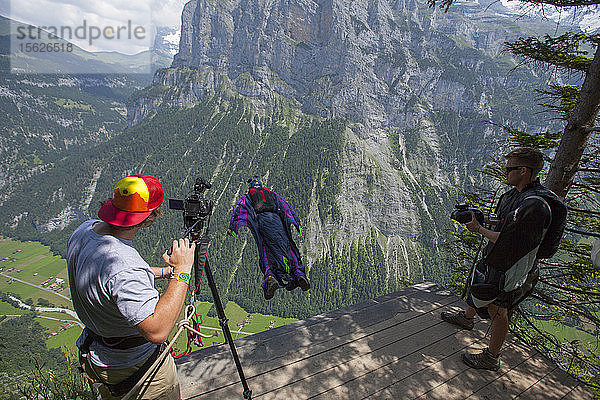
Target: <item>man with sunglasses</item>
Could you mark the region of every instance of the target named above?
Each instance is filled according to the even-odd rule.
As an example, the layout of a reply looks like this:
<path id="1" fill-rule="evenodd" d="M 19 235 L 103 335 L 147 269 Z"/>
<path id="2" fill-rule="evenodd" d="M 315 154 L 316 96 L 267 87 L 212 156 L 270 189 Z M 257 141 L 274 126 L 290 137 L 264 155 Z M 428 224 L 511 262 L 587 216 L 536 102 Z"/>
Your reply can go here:
<path id="1" fill-rule="evenodd" d="M 483 258 L 476 266 L 468 296 L 466 310 L 457 312 L 443 312 L 440 317 L 445 321 L 469 330 L 473 328 L 476 313 L 483 318 L 492 319 L 489 345 L 487 349 L 475 354 L 466 353 L 462 355 L 463 361 L 472 368 L 492 370 L 497 371 L 500 367 L 500 350 L 508 332 L 510 312 L 531 293 L 538 279 L 539 273 L 536 256 L 552 219 L 552 212 L 548 203 L 561 202 L 556 195 L 540 183 L 538 176 L 544 165 L 544 155 L 537 149 L 524 147 L 515 149 L 506 155 L 505 183 L 513 188 L 501 196 L 496 211 L 498 222 L 491 229 L 483 228 L 475 218 L 465 225 L 469 231 L 479 233 L 488 239 Z"/>

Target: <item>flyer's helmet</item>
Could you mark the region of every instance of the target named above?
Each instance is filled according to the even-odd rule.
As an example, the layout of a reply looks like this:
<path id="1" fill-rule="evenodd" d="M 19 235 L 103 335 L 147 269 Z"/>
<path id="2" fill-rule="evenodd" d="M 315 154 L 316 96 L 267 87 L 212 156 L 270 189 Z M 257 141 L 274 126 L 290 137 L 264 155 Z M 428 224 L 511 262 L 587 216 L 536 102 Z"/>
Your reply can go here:
<path id="1" fill-rule="evenodd" d="M 263 185 L 261 181 L 258 176 L 255 176 L 247 180 L 249 186 L 248 187 L 249 189 L 256 188 L 254 189 L 259 189 L 263 187 Z"/>

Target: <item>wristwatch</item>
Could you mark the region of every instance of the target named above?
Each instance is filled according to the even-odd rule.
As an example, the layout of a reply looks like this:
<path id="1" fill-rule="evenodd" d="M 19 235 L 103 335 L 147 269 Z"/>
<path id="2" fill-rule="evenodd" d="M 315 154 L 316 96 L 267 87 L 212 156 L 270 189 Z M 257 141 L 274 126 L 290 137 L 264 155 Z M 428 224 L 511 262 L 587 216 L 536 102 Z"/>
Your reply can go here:
<path id="1" fill-rule="evenodd" d="M 183 282 L 189 285 L 191 276 L 190 275 L 189 273 L 182 272 L 178 272 L 174 277 L 175 280 Z"/>

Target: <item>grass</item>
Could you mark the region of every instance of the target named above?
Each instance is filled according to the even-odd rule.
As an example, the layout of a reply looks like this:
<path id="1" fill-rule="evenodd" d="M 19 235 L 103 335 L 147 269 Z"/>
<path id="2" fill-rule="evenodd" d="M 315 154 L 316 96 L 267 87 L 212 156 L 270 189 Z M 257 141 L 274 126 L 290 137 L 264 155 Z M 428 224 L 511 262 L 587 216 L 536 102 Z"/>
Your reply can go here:
<path id="1" fill-rule="evenodd" d="M 70 109 L 79 109 L 88 111 L 92 111 L 92 107 L 91 105 L 83 104 L 78 103 L 70 99 L 66 99 L 62 98 L 55 101 L 56 104 L 65 108 Z"/>
<path id="2" fill-rule="evenodd" d="M 69 301 L 50 292 L 40 290 L 32 286 L 24 284 L 20 282 L 14 281 L 11 283 L 6 282 L 6 278 L 2 277 L 3 278 L 0 282 L 0 291 L 7 293 L 11 293 L 19 295 L 23 301 L 29 298 L 34 302 L 34 305 L 37 304 L 38 298 L 43 298 L 55 305 L 60 307 L 72 309 L 72 303 Z M 68 293 L 61 292 L 61 294 L 68 295 Z M 16 278 L 22 279 L 18 274 Z"/>
<path id="3" fill-rule="evenodd" d="M 13 307 L 13 306 L 7 303 L 3 302 L 0 301 L 0 315 L 22 315 L 26 313 L 26 310 L 21 309 Z"/>
<path id="4" fill-rule="evenodd" d="M 75 344 L 76 340 L 82 332 L 82 329 L 78 326 L 74 326 L 67 329 L 63 329 L 55 336 L 51 336 L 46 340 L 46 344 L 47 348 L 61 348 L 66 349 L 72 351 L 78 350 Z"/>
<path id="5" fill-rule="evenodd" d="M 48 247 L 36 242 L 17 242 L 0 236 L 0 259 L 6 257 L 11 257 L 16 260 L 13 262 L 0 262 L 0 267 L 12 267 L 28 261 L 43 254 L 49 254 L 50 252 Z M 17 250 L 21 250 L 21 252 L 16 252 Z"/>
<path id="6" fill-rule="evenodd" d="M 11 261 L 0 261 L 0 268 L 3 273 L 33 284 L 39 285 L 48 279 L 60 278 L 64 280 L 63 289 L 59 293 L 70 298 L 67 281 L 66 261 L 60 257 L 53 254 L 48 247 L 36 242 L 19 242 L 0 237 L 0 260 L 9 257 Z M 39 298 L 44 298 L 54 305 L 72 309 L 71 302 L 59 296 L 16 281 L 9 283 L 3 275 L 0 280 L 0 291 L 13 293 L 19 295 L 23 301 L 30 297 L 35 304 Z M 15 268 L 22 271 L 7 272 L 11 268 Z"/>
<path id="7" fill-rule="evenodd" d="M 283 318 L 270 315 L 265 315 L 258 313 L 254 313 L 250 314 L 238 305 L 231 301 L 226 304 L 225 311 L 226 317 L 229 319 L 228 326 L 234 340 L 248 335 L 236 332 L 239 330 L 250 333 L 258 333 L 270 329 L 270 321 L 274 321 L 272 328 L 282 326 L 297 321 L 297 319 L 291 318 Z M 221 328 L 217 317 L 205 317 L 212 305 L 210 302 L 196 302 L 196 312 L 202 316 L 202 326 L 208 327 Z M 209 338 L 202 338 L 205 347 L 216 345 L 225 344 L 225 339 L 223 333 L 219 331 L 218 336 Z M 184 331 L 173 346 L 177 354 L 185 349 L 187 344 L 187 336 Z M 200 329 L 200 332 L 207 334 L 212 334 L 216 331 L 207 329 Z M 250 322 L 241 327 L 236 326 L 238 323 L 242 323 L 246 318 Z M 204 348 L 198 346 L 192 345 L 192 351 Z M 251 314 L 252 318 L 247 318 Z"/>
<path id="8" fill-rule="evenodd" d="M 587 351 L 593 354 L 600 355 L 600 349 L 599 338 L 576 328 L 563 325 L 559 325 L 551 321 L 535 320 L 534 323 L 540 330 L 553 334 L 559 341 L 570 343 L 574 341 L 580 342 L 582 346 Z"/>

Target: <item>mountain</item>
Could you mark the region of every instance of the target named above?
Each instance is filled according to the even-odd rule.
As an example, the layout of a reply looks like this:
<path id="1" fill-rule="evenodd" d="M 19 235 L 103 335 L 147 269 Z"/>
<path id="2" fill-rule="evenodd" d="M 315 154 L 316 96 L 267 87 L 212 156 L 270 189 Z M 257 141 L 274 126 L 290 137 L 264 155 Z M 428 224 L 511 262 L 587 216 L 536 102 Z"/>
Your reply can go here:
<path id="1" fill-rule="evenodd" d="M 156 71 L 152 84 L 127 99 L 127 129 L 117 131 L 95 144 L 62 154 L 43 170 L 13 184 L 0 209 L 2 233 L 23 239 L 39 239 L 64 252 L 66 239 L 81 217 L 96 214 L 97 204 L 112 193 L 112 185 L 122 175 L 141 171 L 159 176 L 168 197 L 181 198 L 190 190 L 195 176 L 203 175 L 214 184 L 209 194 L 216 202 L 212 223 L 211 263 L 223 294 L 250 311 L 258 310 L 279 315 L 304 317 L 396 290 L 410 281 L 448 279 L 452 266 L 440 252 L 452 226 L 448 216 L 463 190 L 481 184 L 478 171 L 490 152 L 506 144 L 500 125 L 511 122 L 516 128 L 533 130 L 549 128 L 544 116 L 536 112 L 536 90 L 548 78 L 533 70 L 515 68 L 516 62 L 502 50 L 504 41 L 535 32 L 550 32 L 553 24 L 536 20 L 520 21 L 502 7 L 468 3 L 456 6 L 447 14 L 413 0 L 316 0 L 191 0 L 183 10 L 179 49 L 170 67 Z M 303 237 L 297 237 L 313 288 L 308 294 L 280 293 L 268 304 L 262 298 L 253 240 L 246 234 L 234 241 L 224 235 L 234 203 L 245 190 L 245 178 L 256 173 L 293 205 L 304 224 Z M 173 237 L 180 234 L 181 215 L 165 210 L 165 217 L 137 238 L 135 244 L 153 265 Z M 103 111 L 96 114 L 101 120 L 110 116 Z"/>
<path id="2" fill-rule="evenodd" d="M 18 185 L 25 184 L 31 176 L 41 174 L 53 166 L 56 161 L 107 140 L 126 127 L 126 111 L 125 102 L 132 92 L 145 86 L 152 80 L 149 74 L 93 74 L 93 70 L 108 71 L 107 63 L 129 63 L 133 58 L 116 53 L 104 53 L 92 54 L 76 48 L 70 61 L 64 61 L 65 56 L 58 57 L 57 63 L 90 67 L 87 74 L 31 74 L 10 72 L 11 58 L 23 55 L 10 53 L 11 36 L 15 34 L 9 19 L 0 16 L 0 205 L 10 196 Z M 26 57 L 31 66 L 42 65 L 49 70 L 55 65 L 51 60 L 42 55 L 36 58 L 34 53 Z M 80 211 L 72 211 L 70 218 L 82 215 Z M 92 64 L 85 64 L 85 59 L 95 59 Z M 58 226 L 64 226 L 65 220 Z"/>
<path id="3" fill-rule="evenodd" d="M 75 46 L 68 54 L 50 55 L 32 52 L 25 57 L 34 72 L 42 66 L 44 70 L 57 72 L 52 74 L 9 73 L 12 60 L 19 66 L 24 53 L 10 53 L 11 38 L 15 35 L 15 21 L 0 16 L 0 107 L 1 112 L 0 163 L 0 204 L 9 197 L 18 182 L 25 182 L 31 175 L 41 173 L 63 157 L 107 140 L 125 128 L 126 115 L 125 100 L 135 91 L 147 86 L 151 81 L 151 74 L 110 73 L 110 71 L 127 71 L 152 70 L 169 65 L 175 52 L 173 41 L 178 35 L 173 28 L 158 28 L 151 54 L 126 55 L 114 52 L 102 52 L 90 53 Z M 58 226 L 63 226 L 71 219 L 84 214 L 74 210 L 67 219 L 62 221 Z M 87 73 L 83 74 L 57 73 L 82 70 Z"/>
<path id="4" fill-rule="evenodd" d="M 26 30 L 22 29 L 25 24 L 0 16 L 0 32 L 2 39 L 3 53 L 11 55 L 10 64 L 14 72 L 23 74 L 45 72 L 65 75 L 80 74 L 152 74 L 158 69 L 169 65 L 173 55 L 173 40 L 177 35 L 172 28 L 158 27 L 152 48 L 146 51 L 131 55 L 105 51 L 89 52 L 63 39 L 52 40 L 62 51 L 31 51 L 21 48 L 27 41 L 19 39 Z M 42 38 L 47 33 L 42 32 Z M 10 52 L 11 46 L 12 40 L 12 53 Z"/>
<path id="5" fill-rule="evenodd" d="M 170 60 L 165 66 L 170 65 L 174 55 L 177 54 L 179 48 L 180 34 L 180 30 L 170 27 L 157 27 L 156 37 L 155 38 L 153 48 L 153 52 L 159 54 Z"/>
<path id="6" fill-rule="evenodd" d="M 411 264 L 415 271 L 435 268 L 435 256 L 422 265 L 423 252 L 437 254 L 440 241 L 449 225 L 447 213 L 455 199 L 455 192 L 472 179 L 473 173 L 503 133 L 485 120 L 500 124 L 511 121 L 520 128 L 542 129 L 545 122 L 522 105 L 536 103 L 531 94 L 544 78 L 522 70 L 511 71 L 516 63 L 502 51 L 504 41 L 527 33 L 504 7 L 473 3 L 461 4 L 447 14 L 412 0 L 384 1 L 269 1 L 243 0 L 220 2 L 193 0 L 183 9 L 180 48 L 171 67 L 157 72 L 152 86 L 134 96 L 127 109 L 131 127 L 165 107 L 185 107 L 212 96 L 241 97 L 252 105 L 257 114 L 268 116 L 276 110 L 298 109 L 304 114 L 325 118 L 343 118 L 350 122 L 342 136 L 341 152 L 334 157 L 341 168 L 340 184 L 333 197 L 342 217 L 313 218 L 307 239 L 316 259 L 328 246 L 328 241 L 350 241 L 367 235 L 373 227 L 380 233 L 388 262 L 387 267 L 405 274 Z M 319 201 L 319 187 L 314 187 L 313 202 Z M 545 26 L 536 20 L 534 27 Z"/>

